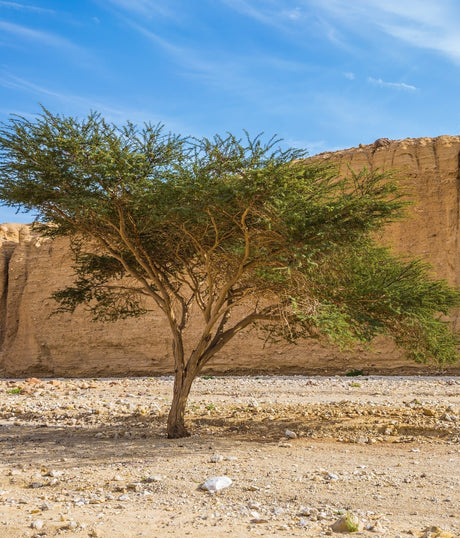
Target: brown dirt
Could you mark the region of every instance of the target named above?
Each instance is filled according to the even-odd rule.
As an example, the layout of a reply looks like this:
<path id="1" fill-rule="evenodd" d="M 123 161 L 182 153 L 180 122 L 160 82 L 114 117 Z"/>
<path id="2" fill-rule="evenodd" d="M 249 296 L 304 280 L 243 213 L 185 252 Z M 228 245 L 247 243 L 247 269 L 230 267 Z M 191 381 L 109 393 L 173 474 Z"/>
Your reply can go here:
<path id="1" fill-rule="evenodd" d="M 0 381 L 0 442 L 3 450 L 0 465 L 0 536 L 100 536 L 104 537 L 159 536 L 321 536 L 333 533 L 330 526 L 347 509 L 358 516 L 364 527 L 359 536 L 374 536 L 378 530 L 385 536 L 460 536 L 459 454 L 460 430 L 460 379 L 449 377 L 399 377 L 314 378 L 285 376 L 281 377 L 197 379 L 189 399 L 188 417 L 193 436 L 183 440 L 166 440 L 165 425 L 172 385 L 171 378 L 137 379 Z M 208 478 L 222 475 L 230 476 L 233 485 L 213 495 L 197 488 Z M 438 526 L 445 534 L 427 533 L 425 529 Z M 296 432 L 298 438 L 286 438 L 286 429 Z"/>

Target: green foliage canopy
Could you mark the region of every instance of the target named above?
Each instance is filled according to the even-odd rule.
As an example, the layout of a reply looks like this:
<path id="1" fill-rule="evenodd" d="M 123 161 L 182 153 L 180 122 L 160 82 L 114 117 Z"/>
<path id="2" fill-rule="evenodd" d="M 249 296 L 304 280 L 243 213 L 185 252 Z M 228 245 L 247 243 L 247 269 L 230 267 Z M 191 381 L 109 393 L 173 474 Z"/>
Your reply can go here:
<path id="1" fill-rule="evenodd" d="M 75 284 L 54 294 L 62 309 L 73 310 L 83 302 L 97 319 L 110 320 L 146 313 L 153 301 L 167 316 L 173 336 L 176 365 L 196 364 L 196 372 L 239 331 L 255 323 L 263 327 L 273 338 L 326 337 L 343 346 L 369 341 L 381 333 L 390 336 L 415 360 L 448 363 L 457 359 L 457 339 L 441 316 L 459 304 L 459 293 L 443 281 L 431 279 L 428 266 L 419 260 L 406 260 L 374 242 L 375 231 L 403 216 L 406 204 L 396 182 L 387 174 L 365 170 L 340 179 L 334 166 L 305 159 L 305 151 L 280 149 L 275 138 L 264 144 L 261 137 L 238 139 L 232 135 L 196 140 L 165 133 L 162 126 L 145 125 L 142 129 L 129 123 L 119 129 L 94 113 L 82 120 L 55 115 L 45 110 L 33 121 L 14 116 L 0 131 L 0 199 L 7 205 L 35 211 L 45 235 L 71 237 L 75 253 Z M 202 332 L 198 344 L 185 359 L 183 336 L 193 307 L 202 317 Z"/>

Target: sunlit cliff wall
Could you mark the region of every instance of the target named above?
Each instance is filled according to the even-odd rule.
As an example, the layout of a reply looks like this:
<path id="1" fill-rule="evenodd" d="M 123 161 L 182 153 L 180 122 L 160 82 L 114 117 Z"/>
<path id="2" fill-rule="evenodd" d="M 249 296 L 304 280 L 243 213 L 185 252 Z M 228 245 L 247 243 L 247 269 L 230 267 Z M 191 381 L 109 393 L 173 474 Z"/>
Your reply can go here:
<path id="1" fill-rule="evenodd" d="M 53 291 L 71 281 L 71 262 L 67 242 L 63 238 L 52 241 L 33 235 L 28 226 L 8 224 L 0 226 L 0 374 L 4 376 L 25 376 L 29 375 L 62 376 L 154 375 L 171 372 L 172 368 L 168 327 L 159 312 L 144 318 L 104 324 L 90 321 L 81 308 L 72 316 L 63 314 L 50 316 L 56 304 L 49 297 Z M 398 170 L 416 203 L 410 210 L 413 218 L 395 224 L 385 231 L 382 240 L 393 245 L 400 252 L 421 256 L 433 265 L 436 276 L 445 278 L 453 285 L 460 286 L 459 226 L 460 222 L 460 136 L 444 136 L 436 138 L 409 139 L 398 141 L 380 140 L 372 145 L 319 155 L 316 159 L 332 160 L 338 163 L 342 173 L 348 173 L 348 166 L 356 170 L 366 167 Z M 240 336 L 218 355 L 209 367 L 216 372 L 251 372 L 255 371 L 341 373 L 353 368 L 363 368 L 369 372 L 421 371 L 419 367 L 402 359 L 391 344 L 381 342 L 373 352 L 341 353 L 337 350 L 323 347 L 317 343 L 303 342 L 297 345 L 275 345 L 265 346 L 253 331 Z"/>

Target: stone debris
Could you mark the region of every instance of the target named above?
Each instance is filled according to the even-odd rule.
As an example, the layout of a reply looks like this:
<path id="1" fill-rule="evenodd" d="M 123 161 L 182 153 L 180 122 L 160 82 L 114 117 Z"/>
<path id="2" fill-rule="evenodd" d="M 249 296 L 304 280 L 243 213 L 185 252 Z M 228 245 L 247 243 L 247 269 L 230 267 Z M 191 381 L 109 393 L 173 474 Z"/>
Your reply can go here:
<path id="1" fill-rule="evenodd" d="M 150 483 L 159 482 L 164 479 L 163 478 L 162 476 L 155 474 L 154 475 L 143 477 L 142 481 L 146 483 Z"/>
<path id="2" fill-rule="evenodd" d="M 444 530 L 436 526 L 432 526 L 424 529 L 421 538 L 458 538 L 453 534 L 449 531 Z"/>
<path id="3" fill-rule="evenodd" d="M 193 436 L 182 440 L 168 440 L 163 436 L 173 379 L 45 380 L 33 384 L 22 380 L 0 380 L 0 439 L 2 450 L 0 465 L 0 536 L 7 538 L 62 535 L 83 536 L 117 536 L 116 528 L 131 524 L 133 536 L 189 535 L 193 538 L 223 534 L 320 537 L 348 531 L 332 531 L 333 526 L 350 513 L 357 517 L 361 534 L 405 538 L 409 529 L 416 538 L 451 538 L 460 536 L 457 459 L 460 436 L 458 417 L 460 384 L 450 378 L 365 378 L 350 394 L 348 378 L 306 378 L 300 375 L 256 378 L 196 380 L 187 415 Z M 444 529 L 426 526 L 430 521 L 444 523 Z M 213 494 L 228 487 L 222 496 L 199 493 L 197 488 Z M 202 484 L 209 471 L 216 476 Z M 256 399 L 258 407 L 247 405 L 251 398 Z M 44 522 L 41 529 L 31 526 L 38 521 Z M 215 407 L 210 418 L 208 410 L 211 404 Z M 27 393 L 16 388 L 29 387 Z"/>
<path id="4" fill-rule="evenodd" d="M 383 527 L 382 523 L 379 520 L 374 523 L 366 525 L 366 530 L 368 530 L 375 533 L 382 534 L 387 532 L 387 529 Z"/>
<path id="5" fill-rule="evenodd" d="M 363 526 L 362 523 L 356 515 L 350 512 L 348 512 L 342 516 L 334 522 L 331 526 L 332 531 L 339 533 L 348 533 L 357 532 L 361 530 Z"/>
<path id="6" fill-rule="evenodd" d="M 256 511 L 251 511 L 250 514 L 251 518 L 250 522 L 253 524 L 263 524 L 268 523 L 269 520 L 267 518 L 263 517 Z"/>
<path id="7" fill-rule="evenodd" d="M 213 477 L 208 479 L 201 485 L 201 489 L 209 491 L 210 493 L 214 493 L 218 491 L 228 487 L 232 484 L 232 480 L 226 476 L 220 476 L 218 477 Z"/>
<path id="8" fill-rule="evenodd" d="M 288 429 L 286 429 L 285 433 L 285 437 L 291 439 L 295 439 L 297 438 L 297 434 L 295 432 Z"/>
<path id="9" fill-rule="evenodd" d="M 306 507 L 301 507 L 298 513 L 299 516 L 306 516 L 311 517 L 309 516 L 315 515 L 315 517 L 318 513 L 318 511 L 316 508 L 308 507 L 310 506 Z"/>
<path id="10" fill-rule="evenodd" d="M 45 524 L 43 520 L 39 519 L 32 521 L 31 525 L 29 526 L 33 529 L 40 531 L 42 530 Z"/>

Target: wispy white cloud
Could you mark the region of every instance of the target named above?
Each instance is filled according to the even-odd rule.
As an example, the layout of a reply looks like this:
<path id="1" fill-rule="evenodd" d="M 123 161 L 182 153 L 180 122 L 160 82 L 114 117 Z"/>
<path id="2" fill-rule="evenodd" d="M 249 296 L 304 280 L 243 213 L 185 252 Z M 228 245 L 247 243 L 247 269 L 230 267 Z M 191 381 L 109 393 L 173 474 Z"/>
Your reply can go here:
<path id="1" fill-rule="evenodd" d="M 177 12 L 170 7 L 165 6 L 163 2 L 158 2 L 158 0 L 106 0 L 106 2 L 117 8 L 120 8 L 132 14 L 138 15 L 149 18 L 158 15 L 166 17 L 177 16 Z"/>
<path id="2" fill-rule="evenodd" d="M 178 34 L 173 38 L 161 29 L 153 31 L 147 20 L 139 16 L 144 11 L 155 7 L 158 3 L 148 0 L 136 0 L 132 3 L 128 0 L 109 0 L 112 6 L 118 6 L 117 15 L 124 25 L 128 26 L 160 48 L 179 68 L 182 76 L 190 79 L 199 80 L 208 87 L 215 87 L 234 94 L 248 96 L 262 93 L 266 87 L 266 82 L 262 82 L 256 73 L 269 69 L 271 73 L 281 72 L 285 73 L 292 72 L 298 73 L 308 69 L 308 64 L 278 55 L 257 51 L 245 51 L 244 54 L 218 47 L 210 48 L 195 38 L 191 38 L 185 34 Z M 284 19 L 296 21 L 303 16 L 303 12 L 294 7 L 282 10 Z M 242 10 L 248 8 L 246 0 L 234 0 Z M 173 23 L 182 24 L 174 17 Z"/>
<path id="3" fill-rule="evenodd" d="M 460 34 L 456 31 L 451 31 L 441 28 L 432 28 L 428 29 L 422 28 L 409 28 L 404 26 L 392 25 L 385 25 L 384 28 L 389 34 L 406 42 L 418 48 L 430 49 L 449 57 L 460 64 Z"/>
<path id="4" fill-rule="evenodd" d="M 301 44 L 306 42 L 314 36 L 314 38 L 324 38 L 332 42 L 338 47 L 345 49 L 350 49 L 349 45 L 344 39 L 337 25 L 322 14 L 321 10 L 316 10 L 310 5 L 312 0 L 219 0 L 227 7 L 264 25 L 274 28 L 285 36 Z"/>
<path id="5" fill-rule="evenodd" d="M 160 8 L 155 0 L 107 0 L 112 7 L 121 8 L 115 11 L 119 19 L 126 25 L 161 49 L 178 65 L 188 73 L 201 74 L 210 78 L 217 71 L 224 68 L 223 63 L 212 59 L 211 56 L 216 55 L 216 51 L 208 51 L 182 39 L 182 44 L 178 39 L 174 40 L 169 37 L 165 37 L 149 27 L 145 17 L 157 13 L 165 17 L 172 16 L 174 14 L 165 8 Z M 230 70 L 230 66 L 226 65 L 227 70 Z M 174 19 L 177 23 L 177 18 L 175 15 Z"/>
<path id="6" fill-rule="evenodd" d="M 60 98 L 64 97 L 62 95 L 56 92 L 52 91 L 28 81 L 21 78 L 8 73 L 4 73 L 0 75 L 0 85 L 6 88 L 19 90 L 23 90 L 32 91 L 32 92 L 51 96 Z"/>
<path id="7" fill-rule="evenodd" d="M 8 1 L 0 0 L 0 7 L 10 8 L 12 9 L 24 11 L 31 11 L 39 13 L 55 14 L 55 10 L 35 6 L 21 3 Z"/>
<path id="8" fill-rule="evenodd" d="M 96 96 L 90 96 L 76 95 L 72 93 L 54 89 L 14 75 L 6 71 L 0 71 L 0 86 L 20 92 L 26 92 L 35 96 L 37 103 L 41 103 L 46 106 L 49 100 L 51 104 L 50 109 L 56 108 L 56 103 L 71 109 L 73 114 L 81 114 L 85 116 L 92 110 L 102 113 L 107 121 L 119 124 L 129 120 L 141 125 L 145 122 L 161 123 L 165 122 L 168 128 L 176 132 L 189 133 L 190 129 L 178 120 L 173 118 L 167 118 L 162 114 L 157 114 L 150 109 L 127 107 L 123 104 L 113 103 Z M 19 113 L 27 117 L 33 116 L 29 113 Z M 8 114 L 14 113 L 9 109 Z"/>
<path id="9" fill-rule="evenodd" d="M 290 27 L 304 23 L 309 16 L 309 12 L 302 1 L 298 2 L 275 0 L 219 0 L 232 9 L 244 15 L 254 19 L 264 24 L 281 29 L 286 29 Z"/>
<path id="10" fill-rule="evenodd" d="M 382 87 L 386 87 L 400 90 L 415 91 L 418 89 L 415 86 L 411 85 L 401 82 L 389 82 L 385 81 L 380 78 L 376 79 L 372 77 L 368 77 L 368 82 Z"/>
<path id="11" fill-rule="evenodd" d="M 283 139 L 283 143 L 288 147 L 294 148 L 305 149 L 308 151 L 308 155 L 315 155 L 324 151 L 326 151 L 327 147 L 325 140 L 310 140 L 291 138 Z"/>
<path id="12" fill-rule="evenodd" d="M 355 78 L 355 74 L 352 72 L 345 72 L 344 74 L 345 78 L 347 78 L 349 80 L 354 80 Z"/>
<path id="13" fill-rule="evenodd" d="M 30 113 L 23 110 L 17 109 L 8 109 L 0 107 L 0 115 L 2 115 L 6 117 L 13 116 L 20 116 L 26 118 L 33 119 L 34 115 Z"/>
<path id="14" fill-rule="evenodd" d="M 455 0 L 406 0 L 402 2 L 398 0 L 355 0 L 351 2 L 347 0 L 329 0 L 325 2 L 321 0 L 304 0 L 313 8 L 319 12 L 323 12 L 335 20 L 337 24 L 346 26 L 356 33 L 363 33 L 363 28 L 374 28 L 381 32 L 415 47 L 427 50 L 432 50 L 442 54 L 457 62 L 460 62 L 460 36 L 458 30 L 458 20 L 460 20 L 460 4 Z"/>
<path id="15" fill-rule="evenodd" d="M 293 0 L 219 0 L 230 8 L 261 23 L 292 33 L 293 38 L 301 38 L 308 24 L 309 31 L 316 31 L 342 48 L 348 45 L 341 29 L 350 30 L 356 34 L 365 35 L 370 27 L 415 47 L 432 50 L 442 54 L 460 63 L 460 35 L 458 31 L 458 22 L 460 18 L 460 3 L 456 0 L 404 0 L 352 0 Z"/>
<path id="16" fill-rule="evenodd" d="M 114 117 L 120 117 L 124 114 L 123 110 L 110 107 L 103 103 L 91 98 L 91 99 L 69 93 L 58 91 L 33 82 L 4 71 L 0 76 L 0 85 L 6 88 L 29 92 L 37 96 L 42 96 L 51 97 L 63 102 L 78 106 L 88 111 L 91 109 L 107 113 Z"/>
<path id="17" fill-rule="evenodd" d="M 162 37 L 158 34 L 146 28 L 142 25 L 135 22 L 129 18 L 125 18 L 124 21 L 127 25 L 134 29 L 134 30 L 159 46 L 167 52 L 171 54 L 176 55 L 183 58 L 185 61 L 189 55 L 186 49 L 177 45 L 166 39 Z"/>
<path id="18" fill-rule="evenodd" d="M 125 22 L 138 32 L 163 50 L 182 71 L 182 75 L 191 78 L 200 78 L 202 82 L 213 86 L 222 87 L 228 90 L 232 90 L 246 86 L 242 72 L 242 65 L 237 62 L 235 58 L 212 57 L 207 51 L 203 51 L 190 46 L 181 45 L 163 37 L 139 24 L 127 18 Z"/>
<path id="19" fill-rule="evenodd" d="M 74 52 L 83 53 L 83 49 L 69 40 L 63 37 L 53 33 L 34 29 L 24 26 L 2 20 L 0 20 L 0 31 L 14 36 L 21 39 L 38 43 L 45 46 L 74 51 Z"/>
<path id="20" fill-rule="evenodd" d="M 163 37 L 126 17 L 125 23 L 158 46 L 173 59 L 173 61 L 183 69 L 183 75 L 200 77 L 208 83 L 231 91 L 236 89 L 241 90 L 245 88 L 248 89 L 256 84 L 256 77 L 252 75 L 253 68 L 259 67 L 268 68 L 272 71 L 297 72 L 307 69 L 306 64 L 301 62 L 271 55 L 262 53 L 245 54 L 243 58 L 232 51 L 231 53 L 203 48 L 190 43 L 179 44 Z"/>

